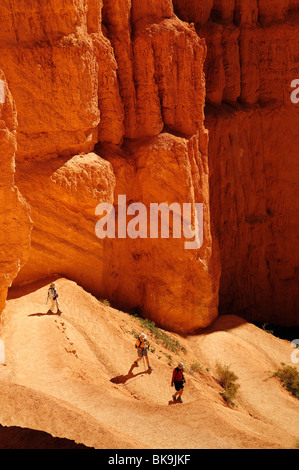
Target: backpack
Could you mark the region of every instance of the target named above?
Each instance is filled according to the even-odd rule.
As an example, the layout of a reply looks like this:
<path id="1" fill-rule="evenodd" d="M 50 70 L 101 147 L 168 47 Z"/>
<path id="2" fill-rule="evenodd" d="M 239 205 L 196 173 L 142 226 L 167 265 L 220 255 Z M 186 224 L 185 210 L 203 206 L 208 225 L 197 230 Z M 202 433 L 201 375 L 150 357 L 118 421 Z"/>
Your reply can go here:
<path id="1" fill-rule="evenodd" d="M 50 295 L 55 301 L 58 297 L 58 294 L 55 287 L 50 287 L 52 288 L 49 288 L 48 294 L 48 298 Z M 51 294 L 50 292 L 51 290 Z"/>
<path id="2" fill-rule="evenodd" d="M 177 367 L 178 368 L 175 368 L 176 373 L 174 377 L 174 382 L 179 382 L 184 380 L 184 378 L 183 371 Z M 181 377 L 179 378 L 178 379 L 178 374 Z"/>
<path id="3" fill-rule="evenodd" d="M 145 345 L 144 348 L 141 348 L 140 346 L 142 342 L 138 337 L 138 339 L 136 343 L 135 344 L 135 348 L 140 349 L 138 348 L 142 349 L 146 349 L 150 346 L 147 344 L 145 344 L 145 341 L 143 342 Z M 139 341 L 139 342 L 138 346 L 137 343 Z"/>

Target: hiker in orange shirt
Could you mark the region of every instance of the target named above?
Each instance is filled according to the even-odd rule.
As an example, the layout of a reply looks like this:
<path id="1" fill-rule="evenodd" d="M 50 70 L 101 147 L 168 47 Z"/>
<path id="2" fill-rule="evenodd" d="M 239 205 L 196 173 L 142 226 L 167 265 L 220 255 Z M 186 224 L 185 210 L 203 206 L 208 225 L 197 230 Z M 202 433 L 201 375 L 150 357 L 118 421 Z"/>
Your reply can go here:
<path id="1" fill-rule="evenodd" d="M 146 335 L 142 333 L 143 334 L 139 335 L 137 342 L 136 340 L 135 348 L 137 348 L 138 353 L 138 357 L 134 362 L 134 363 L 137 367 L 139 366 L 138 362 L 144 357 L 146 358 L 147 365 L 149 371 L 153 370 L 151 366 L 149 364 L 148 354 L 149 344 L 146 340 Z"/>

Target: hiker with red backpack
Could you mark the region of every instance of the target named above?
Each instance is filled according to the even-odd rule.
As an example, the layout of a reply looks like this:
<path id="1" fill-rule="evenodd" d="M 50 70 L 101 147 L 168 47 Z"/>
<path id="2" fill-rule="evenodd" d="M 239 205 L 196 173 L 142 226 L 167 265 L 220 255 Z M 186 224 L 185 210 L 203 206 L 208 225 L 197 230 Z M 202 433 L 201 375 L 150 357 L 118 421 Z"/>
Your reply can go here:
<path id="1" fill-rule="evenodd" d="M 181 361 L 175 369 L 174 369 L 171 382 L 171 386 L 174 386 L 176 391 L 173 396 L 173 401 L 179 403 L 183 403 L 182 398 L 182 392 L 183 394 L 185 380 L 183 372 L 184 368 L 184 365 Z"/>

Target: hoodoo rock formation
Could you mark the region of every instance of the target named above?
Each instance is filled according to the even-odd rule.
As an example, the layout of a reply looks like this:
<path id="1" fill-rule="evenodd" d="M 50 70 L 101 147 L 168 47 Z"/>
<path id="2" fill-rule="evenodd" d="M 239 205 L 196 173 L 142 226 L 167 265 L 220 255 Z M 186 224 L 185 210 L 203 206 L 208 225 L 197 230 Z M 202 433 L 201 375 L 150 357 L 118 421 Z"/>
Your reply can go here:
<path id="1" fill-rule="evenodd" d="M 190 0 L 51 0 L 47 2 L 3 0 L 0 21 L 0 64 L 15 102 L 18 118 L 18 130 L 16 135 L 16 116 L 12 98 L 2 106 L 1 185 L 1 232 L 0 297 L 4 299 L 12 280 L 16 286 L 57 274 L 70 278 L 97 296 L 109 299 L 112 305 L 129 310 L 136 308 L 165 328 L 188 332 L 210 325 L 219 313 L 235 313 L 248 319 L 291 325 L 298 324 L 298 254 L 295 249 L 298 227 L 298 194 L 296 199 L 299 108 L 290 101 L 290 82 L 299 76 L 299 4 L 297 0 L 209 0 L 198 2 Z M 152 203 L 190 203 L 194 212 L 195 203 L 203 203 L 203 244 L 199 249 L 185 250 L 184 239 L 117 238 L 100 240 L 95 233 L 97 204 L 104 202 L 113 203 L 117 212 L 118 195 L 126 195 L 127 204 L 141 201 L 147 208 Z M 33 225 L 30 241 L 30 213 Z"/>
<path id="2" fill-rule="evenodd" d="M 0 191 L 0 198 L 1 202 L 0 211 L 0 252 L 1 256 L 0 263 L 0 316 L 4 307 L 7 294 L 7 290 L 18 273 L 21 267 L 27 260 L 29 254 L 31 225 L 30 213 L 30 209 L 28 205 L 25 201 L 15 183 L 15 162 L 16 140 L 17 115 L 14 101 L 7 85 L 6 78 L 0 69 L 1 91 L 0 116 L 0 172 L 1 176 Z"/>
<path id="3" fill-rule="evenodd" d="M 219 267 L 214 254 L 211 238 L 207 154 L 208 137 L 204 127 L 205 84 L 203 70 L 206 53 L 205 43 L 190 26 L 173 14 L 172 2 L 98 2 L 98 10 L 91 4 L 83 1 L 69 4 L 69 10 L 64 11 L 62 3 L 54 2 L 53 8 L 42 7 L 34 1 L 20 32 L 10 27 L 10 37 L 3 37 L 1 47 L 6 51 L 3 60 L 16 102 L 20 118 L 17 160 L 17 182 L 30 204 L 33 224 L 30 258 L 15 281 L 16 285 L 58 273 L 75 280 L 96 295 L 109 298 L 112 304 L 128 309 L 139 308 L 159 324 L 175 330 L 191 330 L 209 325 L 217 316 Z M 194 212 L 195 203 L 204 203 L 204 240 L 200 249 L 184 250 L 184 239 L 127 239 L 99 240 L 95 235 L 95 208 L 101 202 L 117 203 L 118 194 L 125 194 L 128 202 L 159 203 L 191 203 Z M 7 6 L 5 21 L 12 26 L 17 13 L 26 17 L 29 12 L 18 4 L 13 10 Z M 35 32 L 28 25 L 37 22 Z"/>

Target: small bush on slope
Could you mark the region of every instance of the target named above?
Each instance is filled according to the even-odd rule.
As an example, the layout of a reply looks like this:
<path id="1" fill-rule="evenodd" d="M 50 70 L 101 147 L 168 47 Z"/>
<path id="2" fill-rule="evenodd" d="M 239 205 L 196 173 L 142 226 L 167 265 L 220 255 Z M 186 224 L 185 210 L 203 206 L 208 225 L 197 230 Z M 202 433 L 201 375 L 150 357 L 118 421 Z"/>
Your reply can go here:
<path id="1" fill-rule="evenodd" d="M 299 399 L 299 373 L 297 369 L 295 367 L 281 363 L 281 367 L 273 374 L 279 378 L 285 388 L 289 391 L 298 399 Z"/>
<path id="2" fill-rule="evenodd" d="M 238 378 L 230 369 L 229 371 L 229 366 L 222 365 L 218 363 L 216 365 L 216 369 L 218 377 L 218 381 L 225 391 L 221 393 L 223 399 L 231 406 L 235 406 L 233 401 L 240 386 L 240 385 L 235 382 Z"/>

